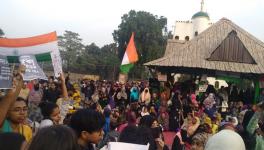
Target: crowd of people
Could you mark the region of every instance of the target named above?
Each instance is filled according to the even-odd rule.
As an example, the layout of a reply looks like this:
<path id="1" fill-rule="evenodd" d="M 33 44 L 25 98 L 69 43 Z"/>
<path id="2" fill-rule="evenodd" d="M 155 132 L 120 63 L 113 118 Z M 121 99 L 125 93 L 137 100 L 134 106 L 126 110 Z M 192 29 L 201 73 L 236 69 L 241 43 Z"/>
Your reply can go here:
<path id="1" fill-rule="evenodd" d="M 197 85 L 193 80 L 182 82 L 168 82 L 130 81 L 123 84 L 118 82 L 104 81 L 93 81 L 84 76 L 80 81 L 72 82 L 68 73 L 65 78 L 62 73 L 59 78 L 49 77 L 48 81 L 40 80 L 36 80 L 28 82 L 24 82 L 22 76 L 24 69 L 22 65 L 18 70 L 13 79 L 13 88 L 6 91 L 1 98 L 0 105 L 0 150 L 87 150 L 108 149 L 108 142 L 120 142 L 143 145 L 149 144 L 149 150 L 221 150 L 225 149 L 230 150 L 242 150 L 249 149 L 260 150 L 264 149 L 264 103 L 261 99 L 257 105 L 253 105 L 253 100 L 251 92 L 240 90 L 234 85 L 217 89 L 213 86 L 209 84 L 206 91 L 201 93 L 197 93 Z M 166 145 L 164 135 L 165 131 L 174 133 L 173 141 L 172 145 Z"/>

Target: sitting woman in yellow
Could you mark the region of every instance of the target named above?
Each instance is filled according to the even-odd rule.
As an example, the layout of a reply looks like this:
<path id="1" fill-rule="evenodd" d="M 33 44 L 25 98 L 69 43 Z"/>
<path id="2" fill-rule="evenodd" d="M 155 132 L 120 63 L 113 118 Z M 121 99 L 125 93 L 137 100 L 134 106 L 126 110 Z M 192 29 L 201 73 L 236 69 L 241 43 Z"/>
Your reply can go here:
<path id="1" fill-rule="evenodd" d="M 77 109 L 80 105 L 81 100 L 81 96 L 79 91 L 75 90 L 71 98 L 72 99 L 74 100 L 74 107 L 77 107 Z"/>
<path id="2" fill-rule="evenodd" d="M 81 95 L 79 91 L 77 90 L 76 90 L 75 86 L 72 86 L 72 87 L 68 89 L 68 93 L 69 99 L 70 100 L 69 103 L 69 113 L 72 113 L 76 111 L 76 109 L 80 108 L 81 99 Z"/>
<path id="3" fill-rule="evenodd" d="M 17 100 L 12 104 L 7 113 L 6 119 L 4 121 L 0 127 L 0 131 L 3 132 L 12 132 L 19 133 L 24 136 L 27 142 L 28 142 L 31 140 L 32 136 L 32 131 L 30 127 L 24 124 L 25 121 L 27 117 L 27 114 L 28 108 L 24 99 L 22 98 L 17 98 Z"/>

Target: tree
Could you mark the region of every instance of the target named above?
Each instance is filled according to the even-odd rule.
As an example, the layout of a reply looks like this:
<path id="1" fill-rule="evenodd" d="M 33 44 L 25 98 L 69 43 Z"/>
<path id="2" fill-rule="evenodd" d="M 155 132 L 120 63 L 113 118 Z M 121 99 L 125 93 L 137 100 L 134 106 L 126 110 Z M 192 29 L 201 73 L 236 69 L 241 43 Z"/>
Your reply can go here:
<path id="1" fill-rule="evenodd" d="M 101 76 L 108 79 L 112 79 L 114 80 L 117 75 L 119 66 L 120 65 L 120 61 L 117 54 L 118 54 L 118 48 L 116 44 L 114 43 L 110 43 L 112 44 L 104 45 L 101 49 L 101 56 L 102 64 L 105 64 L 105 69 L 104 67 L 105 73 Z"/>
<path id="2" fill-rule="evenodd" d="M 80 63 L 76 60 L 81 61 L 78 59 L 82 54 L 84 49 L 84 45 L 82 44 L 82 40 L 79 36 L 79 34 L 71 31 L 65 31 L 65 33 L 61 36 L 58 37 L 59 41 L 58 42 L 59 48 L 61 52 L 62 60 L 63 64 L 69 72 L 70 70 L 75 72 L 77 68 L 78 70 L 78 66 Z"/>
<path id="3" fill-rule="evenodd" d="M 117 56 L 117 47 L 115 43 L 113 43 L 106 45 L 101 48 L 99 47 L 94 43 L 87 45 L 82 44 L 82 39 L 80 38 L 78 33 L 75 33 L 71 31 L 66 31 L 63 35 L 58 37 L 59 41 L 58 43 L 62 58 L 64 67 L 68 71 L 70 71 L 78 73 L 83 73 L 94 74 L 98 75 L 103 79 L 114 79 L 116 75 L 116 71 L 115 71 L 120 62 Z"/>
<path id="4" fill-rule="evenodd" d="M 91 44 L 86 46 L 85 48 L 85 52 L 84 56 L 89 59 L 86 60 L 87 66 L 89 66 L 89 68 L 87 68 L 91 73 L 100 75 L 101 78 L 106 79 L 114 79 L 116 75 L 117 66 L 118 66 L 120 62 L 116 54 L 117 54 L 117 48 L 115 43 L 105 45 L 101 48 L 100 48 L 94 43 Z"/>
<path id="5" fill-rule="evenodd" d="M 0 37 L 3 37 L 5 35 L 2 29 L 0 27 Z"/>
<path id="6" fill-rule="evenodd" d="M 142 72 L 144 72 L 144 68 L 142 64 L 160 57 L 163 56 L 165 49 L 167 38 L 167 20 L 164 16 L 159 17 L 150 13 L 143 11 L 137 11 L 131 10 L 128 14 L 124 14 L 121 19 L 122 19 L 121 24 L 119 25 L 117 30 L 114 30 L 113 35 L 114 40 L 118 45 L 118 54 L 120 61 L 124 54 L 127 42 L 128 42 L 132 32 L 135 32 L 135 41 L 138 52 L 139 57 L 139 61 L 135 67 L 132 70 L 136 76 L 142 78 Z"/>

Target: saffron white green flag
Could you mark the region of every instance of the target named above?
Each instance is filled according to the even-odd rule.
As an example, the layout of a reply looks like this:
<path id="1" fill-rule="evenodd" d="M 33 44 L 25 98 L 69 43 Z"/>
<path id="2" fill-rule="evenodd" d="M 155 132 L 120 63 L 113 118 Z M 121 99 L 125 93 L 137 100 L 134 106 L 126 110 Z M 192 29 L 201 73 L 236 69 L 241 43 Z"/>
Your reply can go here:
<path id="1" fill-rule="evenodd" d="M 12 39 L 8 38 L 0 38 L 0 54 L 6 56 L 7 58 L 9 63 L 19 63 L 19 56 L 28 55 L 34 55 L 36 59 L 38 62 L 45 61 L 52 61 L 52 62 L 54 69 L 55 76 L 59 76 L 59 73 L 63 72 L 62 71 L 62 66 L 60 54 L 58 48 L 57 37 L 56 32 L 52 32 L 47 34 L 26 38 L 16 38 Z"/>
<path id="2" fill-rule="evenodd" d="M 121 73 L 127 74 L 129 71 L 134 65 L 134 63 L 138 61 L 138 56 L 134 41 L 134 33 L 132 33 L 130 40 L 127 47 L 120 67 Z"/>

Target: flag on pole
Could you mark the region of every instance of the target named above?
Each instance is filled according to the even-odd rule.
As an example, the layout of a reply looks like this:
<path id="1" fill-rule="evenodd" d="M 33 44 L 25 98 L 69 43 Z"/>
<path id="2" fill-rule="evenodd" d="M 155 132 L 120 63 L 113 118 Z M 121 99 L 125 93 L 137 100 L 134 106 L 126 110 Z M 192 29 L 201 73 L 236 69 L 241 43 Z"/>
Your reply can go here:
<path id="1" fill-rule="evenodd" d="M 121 73 L 123 73 L 127 74 L 129 71 L 134 65 L 134 63 L 138 61 L 138 56 L 134 41 L 134 33 L 132 33 L 130 40 L 127 47 L 120 67 Z"/>
<path id="2" fill-rule="evenodd" d="M 28 55 L 34 55 L 36 59 L 38 62 L 45 61 L 50 61 L 51 59 L 54 69 L 55 76 L 59 76 L 59 73 L 63 72 L 62 71 L 62 66 L 58 45 L 56 32 L 52 32 L 47 34 L 26 38 L 16 38 L 12 39 L 8 38 L 0 38 L 0 54 L 6 56 L 7 58 L 9 63 L 19 63 L 19 56 Z"/>

